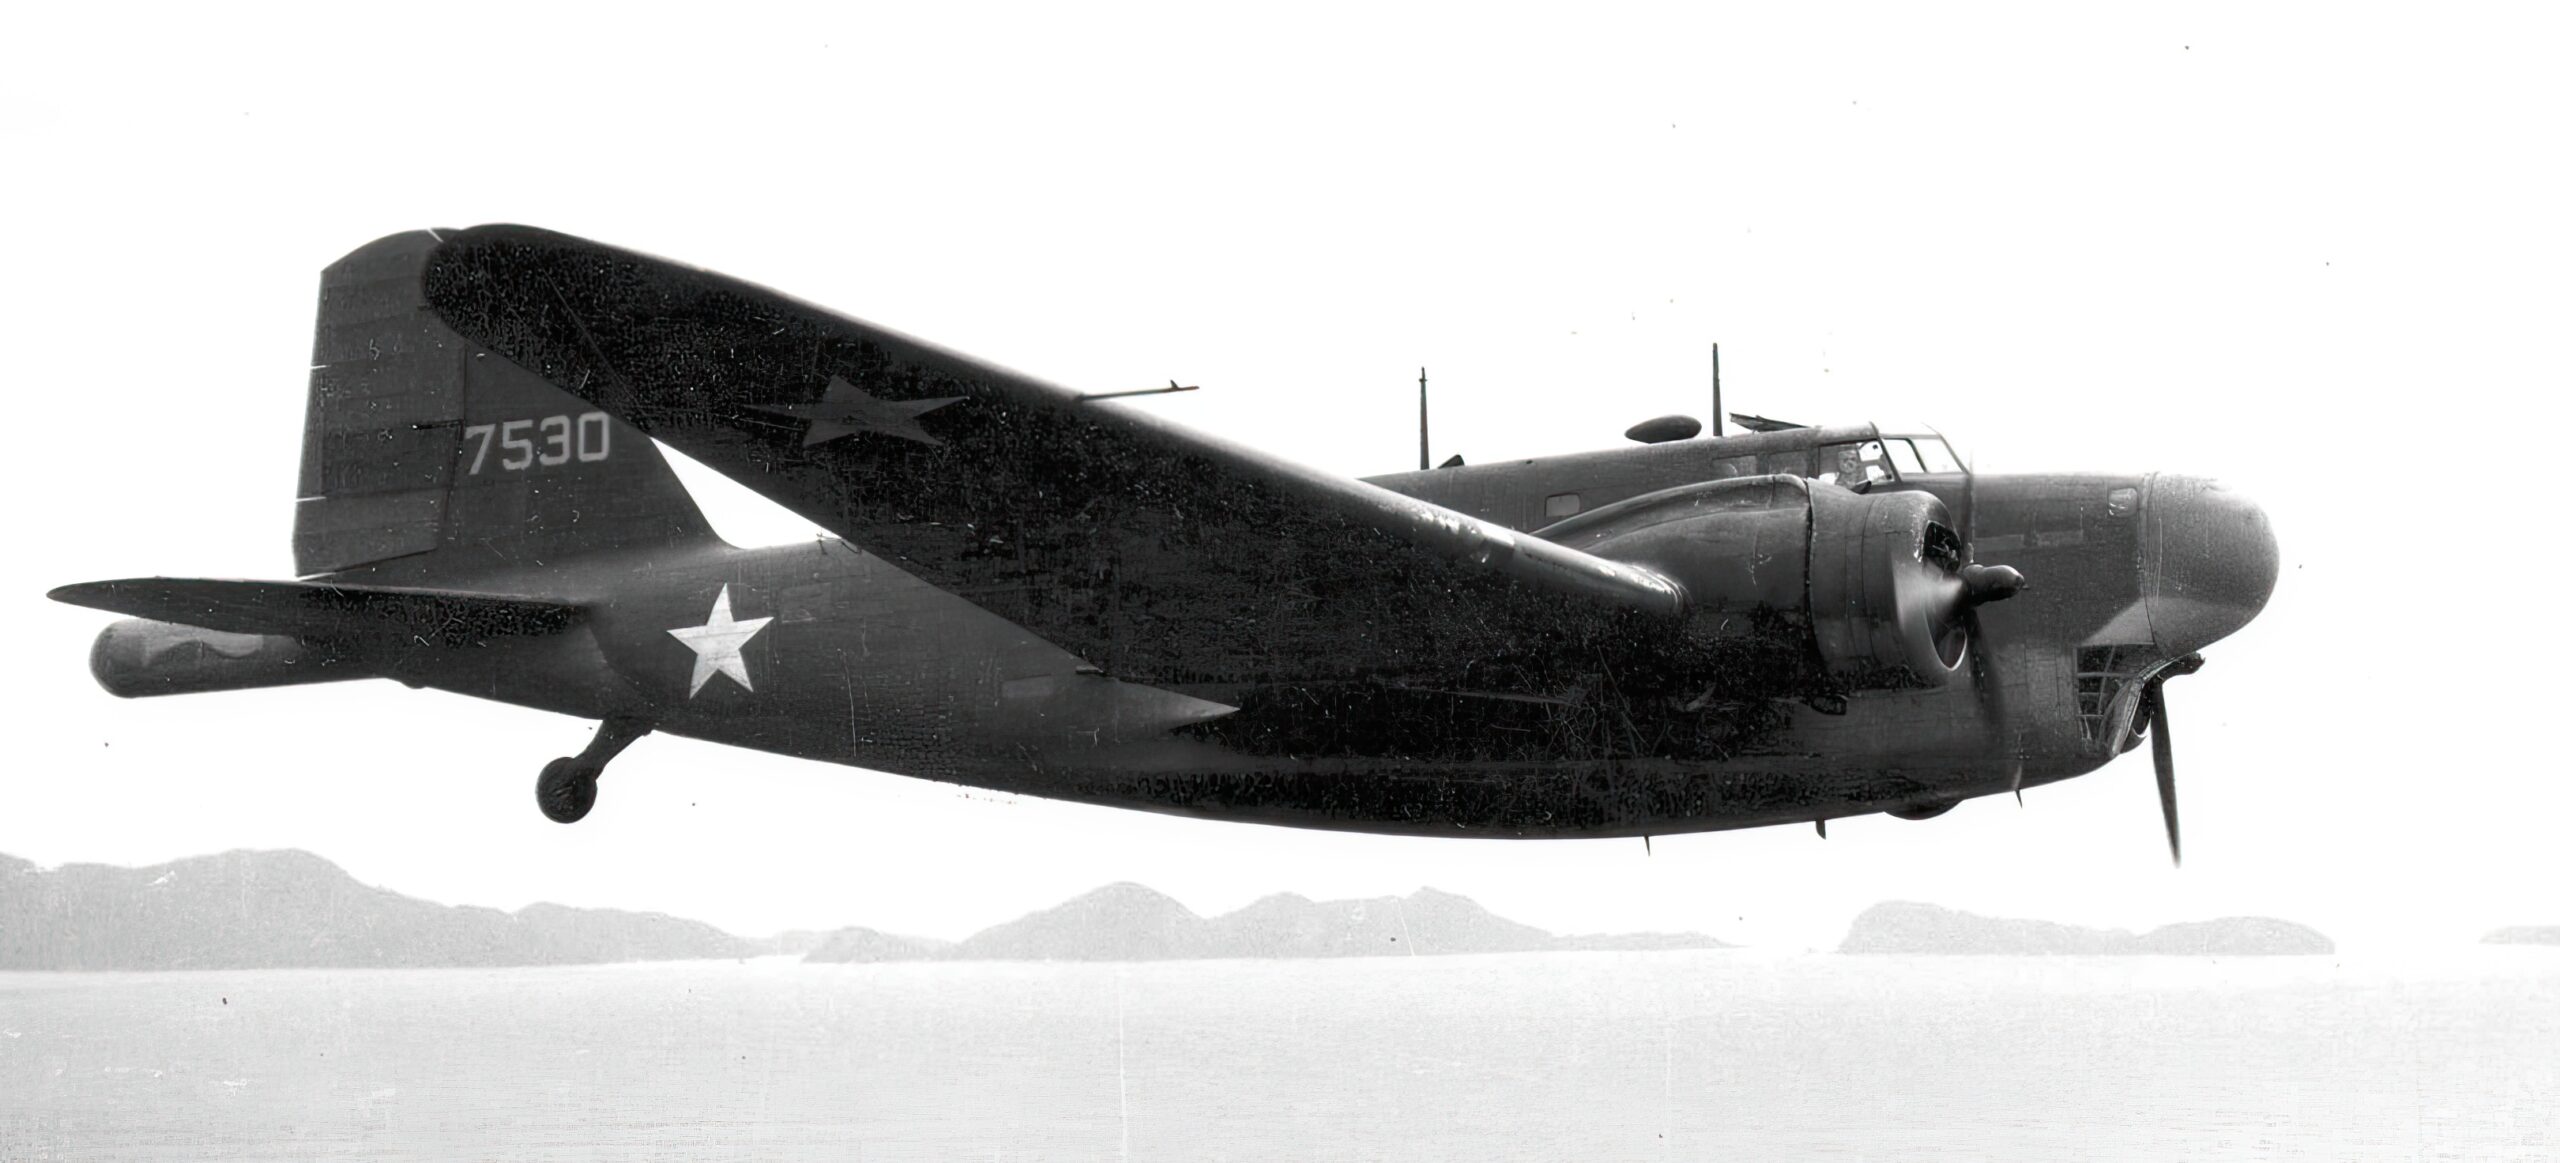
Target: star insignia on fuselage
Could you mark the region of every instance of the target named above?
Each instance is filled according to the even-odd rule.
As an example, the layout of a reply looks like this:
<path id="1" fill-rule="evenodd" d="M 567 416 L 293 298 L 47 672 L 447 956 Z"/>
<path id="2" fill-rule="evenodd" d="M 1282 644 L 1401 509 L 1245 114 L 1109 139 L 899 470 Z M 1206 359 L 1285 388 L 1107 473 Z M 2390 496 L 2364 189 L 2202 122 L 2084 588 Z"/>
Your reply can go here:
<path id="1" fill-rule="evenodd" d="M 732 618 L 728 586 L 723 584 L 704 625 L 671 629 L 667 632 L 696 653 L 688 698 L 695 696 L 715 674 L 726 675 L 751 692 L 753 688 L 741 648 L 772 620 L 770 616 L 740 621 Z"/>
<path id="2" fill-rule="evenodd" d="M 820 402 L 791 405 L 750 405 L 751 410 L 808 421 L 810 425 L 800 444 L 805 448 L 865 431 L 939 447 L 943 443 L 924 430 L 916 420 L 921 415 L 960 401 L 966 397 L 953 397 L 898 401 L 878 400 L 840 375 L 831 378 Z"/>

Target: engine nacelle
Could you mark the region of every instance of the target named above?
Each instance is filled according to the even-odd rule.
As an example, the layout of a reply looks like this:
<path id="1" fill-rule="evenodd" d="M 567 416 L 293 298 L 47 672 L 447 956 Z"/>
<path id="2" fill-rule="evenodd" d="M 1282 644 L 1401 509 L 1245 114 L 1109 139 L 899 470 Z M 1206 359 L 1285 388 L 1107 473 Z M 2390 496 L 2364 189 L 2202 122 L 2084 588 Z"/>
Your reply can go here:
<path id="1" fill-rule="evenodd" d="M 125 698 L 279 686 L 371 677 L 345 650 L 288 636 L 228 633 L 179 624 L 142 619 L 127 619 L 108 626 L 95 640 L 90 658 L 93 677 L 110 693 Z"/>
<path id="2" fill-rule="evenodd" d="M 1854 686 L 1945 685 L 1964 661 L 1962 547 L 1942 502 L 1925 492 L 1860 493 L 1838 486 L 1782 475 L 1729 479 L 1664 490 L 1593 510 L 1541 533 L 1571 548 L 1661 571 L 1683 585 L 1697 617 L 1716 621 L 1710 631 L 1747 632 L 1757 614 L 1768 610 L 1805 620 L 1826 668 Z"/>

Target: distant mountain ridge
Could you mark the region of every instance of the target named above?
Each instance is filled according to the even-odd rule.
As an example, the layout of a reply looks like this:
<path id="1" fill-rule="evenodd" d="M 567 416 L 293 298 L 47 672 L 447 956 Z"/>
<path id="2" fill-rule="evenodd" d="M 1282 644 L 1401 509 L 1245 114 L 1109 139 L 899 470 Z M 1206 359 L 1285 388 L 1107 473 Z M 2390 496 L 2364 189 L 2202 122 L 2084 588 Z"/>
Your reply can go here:
<path id="1" fill-rule="evenodd" d="M 1838 949 L 1845 954 L 2132 955 L 2325 955 L 2334 953 L 2334 944 L 2325 936 L 2297 923 L 2265 917 L 2237 917 L 2166 925 L 2143 934 L 2083 927 L 2046 921 L 1988 917 L 1921 903 L 1896 901 L 1873 905 L 1856 919 Z"/>
<path id="2" fill-rule="evenodd" d="M 1714 949 L 1726 944 L 1695 933 L 1561 936 L 1496 915 L 1467 898 L 1427 887 L 1401 897 L 1316 901 L 1295 893 L 1274 894 L 1218 917 L 1204 918 L 1164 893 L 1133 883 L 1111 884 L 954 942 L 853 927 L 747 941 L 704 923 L 656 913 L 537 904 L 515 911 L 438 904 L 360 883 L 335 865 L 308 852 L 241 850 L 133 869 L 77 863 L 49 870 L 0 854 L 0 970 L 525 966 L 803 954 L 819 964 L 942 961 L 1141 961 L 1212 959 L 1305 959 L 1598 950 Z M 2141 934 L 2040 921 L 1987 917 L 1913 902 L 1884 902 L 1859 915 L 1838 948 L 1843 953 L 2266 955 L 2332 953 L 2329 938 L 2293 922 L 2250 916 L 2169 925 Z M 2482 938 L 2491 944 L 2560 944 L 2560 926 L 2504 928 Z"/>
<path id="3" fill-rule="evenodd" d="M 1711 937 L 1693 934 L 1562 937 L 1497 916 L 1468 898 L 1426 887 L 1406 896 L 1318 902 L 1294 893 L 1277 894 L 1216 918 L 1203 918 L 1179 902 L 1146 886 L 1126 882 L 1107 886 L 950 944 L 884 934 L 865 929 L 844 930 L 807 956 L 810 962 L 951 961 L 1123 961 L 1312 958 L 1633 949 L 1699 949 L 1728 947 Z"/>
<path id="4" fill-rule="evenodd" d="M 0 969 L 125 970 L 242 968 L 512 966 L 735 957 L 758 951 L 755 945 L 700 922 L 660 914 L 535 904 L 513 913 L 477 906 L 446 906 L 361 884 L 335 865 L 308 852 L 240 850 L 135 869 L 71 863 L 49 873 L 22 859 L 0 855 Z"/>
<path id="5" fill-rule="evenodd" d="M 361 883 L 322 857 L 298 850 L 235 851 L 138 868 L 73 863 L 48 871 L 20 858 L 0 854 L 0 970 L 109 970 L 489 967 L 722 958 L 803 953 L 813 963 L 960 960 L 1153 960 L 1219 958 L 1301 958 L 1555 951 L 1722 948 L 1724 943 L 1696 933 L 1561 937 L 1495 915 L 1465 897 L 1426 888 L 1406 896 L 1320 902 L 1281 893 L 1215 919 L 1203 919 L 1170 897 L 1139 884 L 1114 884 L 955 942 L 854 928 L 787 932 L 762 941 L 741 939 L 705 923 L 654 913 L 535 904 L 516 911 L 438 904 Z"/>

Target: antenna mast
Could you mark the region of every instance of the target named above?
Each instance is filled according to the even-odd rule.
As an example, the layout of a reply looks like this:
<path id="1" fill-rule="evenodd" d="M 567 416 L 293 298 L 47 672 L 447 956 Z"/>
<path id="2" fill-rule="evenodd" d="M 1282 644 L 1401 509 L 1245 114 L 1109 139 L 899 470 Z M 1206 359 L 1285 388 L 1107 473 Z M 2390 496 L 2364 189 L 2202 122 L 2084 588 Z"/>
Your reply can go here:
<path id="1" fill-rule="evenodd" d="M 1721 399 L 1720 348 L 1718 344 L 1711 343 L 1712 423 L 1712 436 L 1721 437 L 1724 433 L 1724 410 Z"/>
<path id="2" fill-rule="evenodd" d="M 1427 366 L 1420 369 L 1419 387 L 1420 395 L 1419 438 L 1419 468 L 1424 471 L 1431 468 L 1429 445 L 1428 400 L 1428 389 Z"/>

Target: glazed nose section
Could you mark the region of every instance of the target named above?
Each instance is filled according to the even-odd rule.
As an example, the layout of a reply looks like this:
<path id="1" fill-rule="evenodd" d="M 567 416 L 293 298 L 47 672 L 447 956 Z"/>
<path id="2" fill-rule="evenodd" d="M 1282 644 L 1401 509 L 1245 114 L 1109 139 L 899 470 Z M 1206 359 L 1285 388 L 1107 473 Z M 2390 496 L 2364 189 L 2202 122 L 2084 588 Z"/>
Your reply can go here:
<path id="1" fill-rule="evenodd" d="M 2262 610 L 2270 596 L 2278 574 L 2278 552 L 2269 521 L 2258 505 L 2210 480 L 2157 473 L 2147 481 L 2143 546 L 2143 594 L 2156 645 L 2172 658 L 2189 654 L 2242 628 Z"/>

